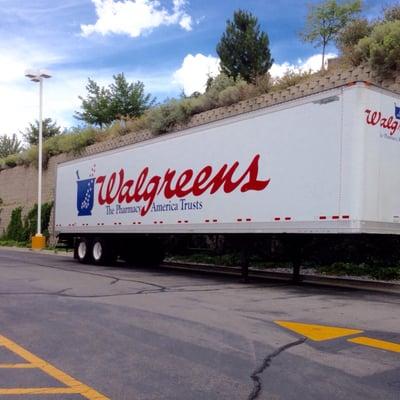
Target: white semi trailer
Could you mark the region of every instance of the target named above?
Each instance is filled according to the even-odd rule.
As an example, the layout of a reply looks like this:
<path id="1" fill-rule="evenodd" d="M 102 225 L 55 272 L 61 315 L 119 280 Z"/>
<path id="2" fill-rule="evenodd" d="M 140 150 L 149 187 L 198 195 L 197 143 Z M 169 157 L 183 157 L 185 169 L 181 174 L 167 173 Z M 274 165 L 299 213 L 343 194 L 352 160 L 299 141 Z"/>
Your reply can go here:
<path id="1" fill-rule="evenodd" d="M 148 257 L 161 257 L 157 242 L 151 239 L 166 234 L 219 233 L 224 234 L 282 234 L 400 234 L 400 107 L 399 95 L 363 82 L 358 82 L 262 109 L 91 156 L 59 164 L 57 170 L 55 213 L 55 229 L 61 239 L 74 241 L 77 258 L 82 262 L 104 263 L 118 256 L 133 259 L 146 247 Z"/>

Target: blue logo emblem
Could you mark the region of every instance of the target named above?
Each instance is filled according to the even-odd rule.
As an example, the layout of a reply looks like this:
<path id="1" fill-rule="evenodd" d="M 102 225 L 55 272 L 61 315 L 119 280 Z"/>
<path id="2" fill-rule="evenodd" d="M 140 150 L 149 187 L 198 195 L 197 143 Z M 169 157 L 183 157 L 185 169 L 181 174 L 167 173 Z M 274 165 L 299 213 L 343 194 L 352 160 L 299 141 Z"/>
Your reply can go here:
<path id="1" fill-rule="evenodd" d="M 95 178 L 93 177 L 94 173 L 94 168 L 92 168 L 92 172 L 89 179 L 80 179 L 78 171 L 76 171 L 77 179 L 78 177 L 77 184 L 77 204 L 78 216 L 91 216 L 93 208 L 94 202 L 94 192 Z"/>
<path id="2" fill-rule="evenodd" d="M 395 115 L 397 119 L 400 119 L 400 107 L 395 104 Z"/>

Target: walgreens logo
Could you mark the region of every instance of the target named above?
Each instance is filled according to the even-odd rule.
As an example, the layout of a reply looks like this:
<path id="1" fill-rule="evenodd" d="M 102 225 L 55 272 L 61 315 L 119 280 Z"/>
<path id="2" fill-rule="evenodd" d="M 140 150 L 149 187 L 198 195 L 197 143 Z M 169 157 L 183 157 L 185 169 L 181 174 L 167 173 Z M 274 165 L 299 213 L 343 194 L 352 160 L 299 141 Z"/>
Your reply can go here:
<path id="1" fill-rule="evenodd" d="M 398 120 L 400 116 L 400 107 L 395 106 L 395 116 L 392 115 L 388 116 L 383 115 L 380 111 L 375 111 L 368 109 L 365 110 L 366 116 L 366 120 L 367 124 L 374 126 L 379 126 L 384 129 L 388 131 L 389 135 L 392 136 L 400 129 L 400 125 Z"/>
<path id="2" fill-rule="evenodd" d="M 96 184 L 99 185 L 97 200 L 99 205 L 110 205 L 114 203 L 125 204 L 144 202 L 144 206 L 140 209 L 140 215 L 146 216 L 158 195 L 162 195 L 165 199 L 182 198 L 191 195 L 197 197 L 207 193 L 212 195 L 218 192 L 230 193 L 236 191 L 244 192 L 251 191 L 263 191 L 269 184 L 271 179 L 260 179 L 259 174 L 259 167 L 260 155 L 256 154 L 248 166 L 243 168 L 238 160 L 230 164 L 224 164 L 218 168 L 207 165 L 199 170 L 187 169 L 181 172 L 169 168 L 161 175 L 151 175 L 149 167 L 143 168 L 134 180 L 127 176 L 127 172 L 122 167 L 118 172 L 114 172 L 109 175 L 104 175 L 96 177 Z"/>

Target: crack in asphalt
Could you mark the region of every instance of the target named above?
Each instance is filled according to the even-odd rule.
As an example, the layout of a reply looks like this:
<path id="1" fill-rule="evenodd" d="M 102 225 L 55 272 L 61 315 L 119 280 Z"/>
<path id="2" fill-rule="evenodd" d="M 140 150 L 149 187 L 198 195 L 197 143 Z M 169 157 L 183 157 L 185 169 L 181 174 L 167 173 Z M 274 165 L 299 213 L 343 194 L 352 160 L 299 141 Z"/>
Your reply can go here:
<path id="1" fill-rule="evenodd" d="M 68 288 L 54 292 L 29 291 L 17 292 L 0 292 L 0 296 L 27 295 L 41 295 L 56 296 L 68 298 L 103 298 L 123 296 L 129 296 L 146 294 L 165 293 L 184 293 L 207 292 L 213 292 L 232 289 L 238 290 L 238 286 L 230 287 L 224 287 L 201 289 L 188 289 L 186 285 L 175 285 L 170 287 L 146 281 L 124 278 L 120 278 L 110 274 L 105 274 L 82 270 L 78 270 L 64 267 L 45 264 L 30 261 L 25 259 L 24 263 L 29 265 L 75 273 L 105 278 L 111 280 L 110 285 L 114 285 L 120 282 L 128 282 L 141 284 L 154 287 L 154 289 L 144 289 L 132 292 L 107 294 L 79 295 L 69 294 L 65 293 L 73 288 Z M 258 288 L 263 288 L 271 285 L 251 285 L 251 289 Z M 195 285 L 198 286 L 211 286 L 208 284 L 204 285 Z"/>
<path id="2" fill-rule="evenodd" d="M 15 292 L 0 292 L 0 296 L 7 296 L 30 295 L 40 295 L 55 296 L 69 298 L 103 298 L 123 296 L 144 295 L 148 294 L 165 293 L 185 293 L 208 292 L 214 292 L 228 290 L 233 290 L 246 289 L 248 288 L 226 287 L 217 288 L 201 289 L 189 289 L 182 287 L 178 289 L 165 287 L 161 289 L 143 289 L 138 291 L 132 292 L 121 293 L 105 294 L 81 295 L 68 294 L 64 293 L 74 288 L 66 288 L 56 292 L 27 291 Z"/>
<path id="3" fill-rule="evenodd" d="M 252 392 L 248 395 L 248 400 L 256 400 L 261 393 L 263 388 L 262 385 L 262 381 L 260 376 L 271 364 L 273 359 L 280 355 L 283 352 L 289 349 L 289 348 L 297 346 L 302 344 L 308 339 L 304 337 L 297 340 L 289 343 L 279 348 L 272 353 L 266 356 L 263 360 L 260 366 L 256 368 L 250 376 L 253 381 L 253 388 Z"/>
<path id="4" fill-rule="evenodd" d="M 35 266 L 38 266 L 46 268 L 60 270 L 68 272 L 72 272 L 81 274 L 101 277 L 106 278 L 111 280 L 110 285 L 115 284 L 119 282 L 128 282 L 139 283 L 155 287 L 162 290 L 168 288 L 164 286 L 150 282 L 138 280 L 129 279 L 123 278 L 119 278 L 113 275 L 97 273 L 88 271 L 72 269 L 68 268 L 53 266 L 39 263 L 31 262 L 27 260 L 24 260 L 24 263 Z"/>

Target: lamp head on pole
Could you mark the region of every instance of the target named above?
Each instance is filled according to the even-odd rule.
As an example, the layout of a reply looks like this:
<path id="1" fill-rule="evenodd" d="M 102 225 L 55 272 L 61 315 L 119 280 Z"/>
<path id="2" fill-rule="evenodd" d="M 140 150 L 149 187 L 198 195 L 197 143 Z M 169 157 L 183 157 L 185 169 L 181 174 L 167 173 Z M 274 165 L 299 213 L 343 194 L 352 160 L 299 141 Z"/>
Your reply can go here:
<path id="1" fill-rule="evenodd" d="M 49 71 L 44 69 L 35 70 L 31 69 L 29 69 L 25 71 L 25 76 L 34 82 L 39 82 L 43 79 L 46 79 L 51 78 L 51 75 Z"/>

